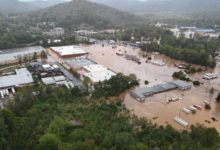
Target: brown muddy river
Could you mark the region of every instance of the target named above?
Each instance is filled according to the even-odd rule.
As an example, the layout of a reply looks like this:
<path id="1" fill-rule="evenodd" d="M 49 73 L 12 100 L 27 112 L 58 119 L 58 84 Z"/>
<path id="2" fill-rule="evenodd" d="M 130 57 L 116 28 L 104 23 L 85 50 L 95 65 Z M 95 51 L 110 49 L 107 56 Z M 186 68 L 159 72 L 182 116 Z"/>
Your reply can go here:
<path id="1" fill-rule="evenodd" d="M 220 132 L 220 103 L 218 106 L 215 102 L 215 98 L 217 94 L 220 89 L 220 78 L 210 81 L 203 80 L 202 77 L 205 72 L 202 72 L 189 76 L 193 79 L 202 81 L 204 84 L 199 87 L 192 87 L 192 89 L 187 91 L 182 91 L 176 90 L 168 92 L 155 95 L 151 97 L 146 98 L 145 102 L 141 103 L 137 101 L 129 95 L 129 92 L 125 95 L 124 105 L 139 117 L 145 117 L 149 119 L 154 123 L 161 125 L 169 124 L 178 129 L 185 129 L 175 122 L 173 118 L 178 115 L 189 123 L 190 125 L 198 123 L 202 124 L 208 127 L 214 127 Z M 180 70 L 173 65 L 176 63 L 184 63 L 179 61 L 174 60 L 162 55 L 158 54 L 147 54 L 155 60 L 159 60 L 164 62 L 167 64 L 164 66 L 159 66 L 148 63 L 146 63 L 147 58 L 143 58 L 141 53 L 139 49 L 135 49 L 131 47 L 119 46 L 115 49 L 112 49 L 112 46 L 90 45 L 92 46 L 82 46 L 86 51 L 90 53 L 89 56 L 90 59 L 116 72 L 121 72 L 126 75 L 135 74 L 140 81 L 140 87 L 144 87 L 147 85 L 144 84 L 145 80 L 149 80 L 149 86 L 155 85 L 173 80 L 172 76 L 173 72 Z M 202 109 L 197 111 L 196 114 L 190 114 L 186 115 L 181 109 L 195 104 L 204 105 L 203 103 L 204 99 L 210 101 L 212 107 L 210 111 Z M 139 64 L 133 61 L 124 59 L 124 56 L 119 56 L 115 54 L 119 51 L 130 55 L 134 55 L 140 58 L 141 64 Z M 183 98 L 181 100 L 167 104 L 165 102 L 167 99 L 177 97 Z M 208 94 L 211 87 L 215 88 L 215 93 L 212 95 Z M 220 72 L 220 62 L 214 71 L 215 72 Z M 211 117 L 214 117 L 219 120 L 219 121 L 213 121 Z M 214 70 L 210 70 L 206 72 L 211 72 Z"/>

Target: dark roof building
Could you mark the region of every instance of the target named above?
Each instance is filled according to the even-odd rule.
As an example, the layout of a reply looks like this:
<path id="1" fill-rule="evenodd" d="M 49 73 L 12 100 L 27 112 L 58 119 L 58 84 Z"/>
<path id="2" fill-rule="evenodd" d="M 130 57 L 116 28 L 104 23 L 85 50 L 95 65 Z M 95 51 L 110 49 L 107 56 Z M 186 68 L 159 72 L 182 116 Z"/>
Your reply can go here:
<path id="1" fill-rule="evenodd" d="M 156 94 L 164 92 L 171 90 L 178 89 L 182 90 L 186 90 L 191 88 L 191 84 L 190 84 L 187 82 L 179 80 L 177 80 L 163 84 L 160 84 L 152 87 L 148 87 L 140 88 L 134 90 L 130 93 L 131 95 L 132 96 L 139 101 L 144 101 L 146 96 L 147 97 L 155 94 Z"/>

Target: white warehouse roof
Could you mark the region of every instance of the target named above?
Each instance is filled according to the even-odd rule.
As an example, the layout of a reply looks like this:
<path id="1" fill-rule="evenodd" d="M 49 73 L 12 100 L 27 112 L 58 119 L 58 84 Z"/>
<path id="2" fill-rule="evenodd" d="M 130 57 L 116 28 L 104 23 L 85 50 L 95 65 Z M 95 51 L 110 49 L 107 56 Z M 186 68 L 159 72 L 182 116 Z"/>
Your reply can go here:
<path id="1" fill-rule="evenodd" d="M 92 65 L 85 66 L 84 69 L 89 72 L 85 73 L 84 72 L 84 76 L 88 77 L 88 79 L 89 77 L 91 81 L 95 83 L 101 81 L 108 80 L 113 76 L 117 74 L 115 73 L 110 70 L 106 68 L 101 65 L 96 64 L 92 64 Z"/>
<path id="2" fill-rule="evenodd" d="M 49 77 L 45 78 L 43 78 L 41 79 L 44 84 L 47 85 L 55 84 L 57 82 L 53 79 L 55 78 Z"/>
<path id="3" fill-rule="evenodd" d="M 90 64 L 92 65 L 88 65 L 83 67 L 86 71 L 91 72 L 99 72 L 108 70 L 108 69 L 101 65 L 97 64 Z"/>
<path id="4" fill-rule="evenodd" d="M 5 76 L 0 77 L 0 88 L 10 87 L 15 86 L 17 87 L 25 84 L 33 83 L 33 79 L 31 73 L 26 69 L 28 68 L 24 68 L 20 69 L 16 69 L 15 71 L 16 73 L 15 75 L 11 75 Z"/>
<path id="5" fill-rule="evenodd" d="M 52 50 L 58 53 L 59 53 L 59 55 L 63 56 L 68 55 L 72 55 L 83 54 L 87 54 L 87 52 L 86 52 L 82 49 L 78 47 L 72 46 L 63 46 L 59 47 L 51 47 Z"/>
<path id="6" fill-rule="evenodd" d="M 43 78 L 41 79 L 44 84 L 47 85 L 56 84 L 57 82 L 66 81 L 66 78 L 63 76 L 56 76 L 54 77 L 49 77 Z"/>

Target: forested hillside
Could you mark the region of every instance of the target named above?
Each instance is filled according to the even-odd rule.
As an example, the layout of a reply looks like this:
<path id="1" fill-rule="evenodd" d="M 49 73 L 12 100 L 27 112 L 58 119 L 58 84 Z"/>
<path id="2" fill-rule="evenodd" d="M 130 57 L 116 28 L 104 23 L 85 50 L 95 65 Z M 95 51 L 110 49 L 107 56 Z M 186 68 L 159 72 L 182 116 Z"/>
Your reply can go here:
<path id="1" fill-rule="evenodd" d="M 145 51 L 152 52 L 160 52 L 160 53 L 175 59 L 182 60 L 191 63 L 213 68 L 217 65 L 215 59 L 216 53 L 219 49 L 220 45 L 220 40 L 219 38 L 215 39 L 211 39 L 206 37 L 196 36 L 192 39 L 188 39 L 183 37 L 176 38 L 173 34 L 173 33 L 168 30 L 165 30 L 157 28 L 148 28 L 144 27 L 146 28 L 139 28 L 134 35 L 135 36 L 139 38 L 142 36 L 145 37 L 150 37 L 151 43 L 146 44 L 142 44 L 141 48 Z"/>
<path id="2" fill-rule="evenodd" d="M 142 18 L 137 17 L 137 16 L 126 13 L 100 4 L 90 2 L 86 0 L 74 0 L 74 1 L 61 4 L 48 8 L 38 11 L 34 12 L 29 15 L 32 20 L 30 21 L 33 22 L 37 22 L 48 21 L 57 22 L 60 26 L 68 28 L 79 27 L 84 26 L 96 28 L 107 28 L 122 27 L 137 24 L 140 22 L 143 22 Z"/>
<path id="3" fill-rule="evenodd" d="M 11 48 L 16 47 L 21 47 L 25 45 L 30 43 L 35 42 L 41 39 L 40 35 L 34 33 L 28 32 L 29 27 L 27 25 L 24 21 L 20 21 L 12 17 L 11 18 L 7 17 L 4 15 L 0 14 L 0 50 L 3 49 Z"/>

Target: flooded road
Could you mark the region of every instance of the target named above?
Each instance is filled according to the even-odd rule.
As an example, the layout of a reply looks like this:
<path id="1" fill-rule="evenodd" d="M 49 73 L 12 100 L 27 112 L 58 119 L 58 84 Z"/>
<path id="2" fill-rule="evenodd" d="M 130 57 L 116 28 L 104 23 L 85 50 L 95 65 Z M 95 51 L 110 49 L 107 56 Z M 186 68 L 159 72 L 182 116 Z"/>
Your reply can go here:
<path id="1" fill-rule="evenodd" d="M 132 97 L 130 96 L 129 92 L 125 95 L 124 105 L 139 117 L 145 117 L 153 122 L 160 125 L 164 125 L 169 124 L 177 129 L 185 129 L 173 120 L 175 116 L 179 116 L 188 122 L 190 125 L 199 123 L 204 125 L 207 127 L 215 127 L 220 134 L 220 106 L 215 103 L 215 98 L 217 94 L 220 90 L 220 85 L 219 87 L 220 80 L 219 78 L 214 80 L 208 81 L 201 79 L 205 72 L 200 72 L 189 77 L 194 80 L 198 80 L 204 83 L 204 84 L 198 87 L 192 87 L 192 89 L 187 91 L 182 91 L 176 90 L 163 93 L 155 95 L 151 97 L 146 98 L 145 102 L 141 103 L 137 101 Z M 100 45 L 92 45 L 90 46 L 82 46 L 89 54 L 89 58 L 102 65 L 116 72 L 121 72 L 126 75 L 135 74 L 140 81 L 140 87 L 151 86 L 171 81 L 173 80 L 172 76 L 173 72 L 181 70 L 174 66 L 174 64 L 183 63 L 179 61 L 174 60 L 162 55 L 158 54 L 146 54 L 154 59 L 152 60 L 159 60 L 164 62 L 167 64 L 164 66 L 160 66 L 154 65 L 150 63 L 146 63 L 147 58 L 143 58 L 141 53 L 139 49 L 135 49 L 131 47 L 117 46 L 117 48 L 115 49 L 108 45 L 103 47 Z M 204 106 L 203 101 L 205 100 L 210 101 L 212 109 L 208 111 L 203 109 L 198 111 L 194 114 L 190 114 L 186 115 L 185 113 L 181 111 L 183 107 L 188 107 L 195 104 Z M 134 55 L 140 58 L 141 65 L 131 60 L 126 60 L 124 56 L 119 56 L 115 54 L 120 51 L 129 55 Z M 165 101 L 175 97 L 180 97 L 181 100 L 172 103 L 166 104 Z M 216 90 L 212 96 L 209 92 L 212 87 Z M 220 72 L 219 63 L 214 71 L 216 72 Z M 219 120 L 219 121 L 213 121 L 211 117 L 214 117 Z M 149 81 L 149 85 L 145 85 L 146 80 Z M 210 70 L 206 72 L 211 72 L 214 70 Z"/>

